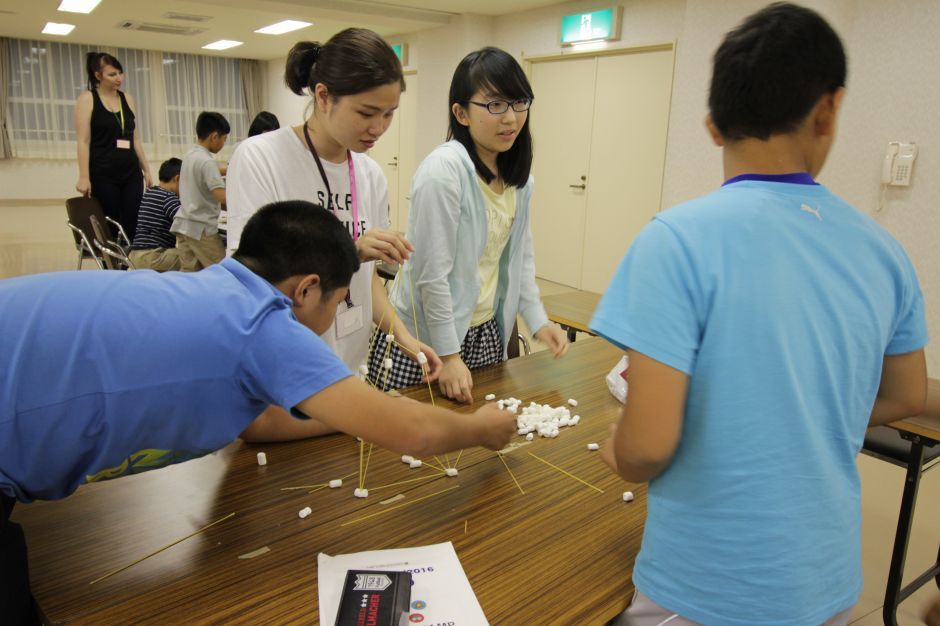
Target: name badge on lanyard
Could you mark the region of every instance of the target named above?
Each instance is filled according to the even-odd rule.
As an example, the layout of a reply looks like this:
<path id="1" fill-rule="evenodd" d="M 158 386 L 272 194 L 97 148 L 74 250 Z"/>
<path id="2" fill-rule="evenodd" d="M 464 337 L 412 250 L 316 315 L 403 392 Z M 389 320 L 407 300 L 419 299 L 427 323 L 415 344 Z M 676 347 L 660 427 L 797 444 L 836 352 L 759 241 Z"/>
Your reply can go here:
<path id="1" fill-rule="evenodd" d="M 113 112 L 121 130 L 121 138 L 116 140 L 116 149 L 131 149 L 131 144 L 130 140 L 123 138 L 125 134 L 125 126 L 123 105 L 119 102 L 120 110 L 119 112 Z"/>
<path id="2" fill-rule="evenodd" d="M 345 310 L 338 310 L 334 323 L 337 339 L 343 338 L 363 328 L 363 305 L 355 305 L 351 297 L 351 292 L 347 292 L 344 304 L 340 304 L 339 308 L 345 306 Z M 347 149 L 347 161 L 349 174 L 352 218 L 353 222 L 352 235 L 354 242 L 361 236 L 359 218 L 354 164 L 351 155 Z M 327 191 L 327 204 L 331 207 L 335 216 L 339 219 L 327 175 L 309 134 L 309 130 L 305 122 L 304 127 L 304 135 L 308 146 L 313 156 L 322 179 Z"/>

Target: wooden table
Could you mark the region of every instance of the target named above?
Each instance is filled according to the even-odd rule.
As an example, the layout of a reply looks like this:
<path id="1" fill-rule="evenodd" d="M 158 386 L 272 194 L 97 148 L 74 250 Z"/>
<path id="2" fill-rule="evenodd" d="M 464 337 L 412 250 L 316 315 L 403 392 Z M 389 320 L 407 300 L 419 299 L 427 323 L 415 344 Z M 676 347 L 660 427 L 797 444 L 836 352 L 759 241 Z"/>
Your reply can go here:
<path id="1" fill-rule="evenodd" d="M 543 297 L 542 301 L 549 319 L 558 324 L 567 332 L 568 339 L 571 343 L 576 340 L 577 331 L 593 335 L 589 328 L 589 324 L 602 295 L 588 291 L 576 291 L 567 293 Z"/>
<path id="2" fill-rule="evenodd" d="M 631 575 L 646 512 L 646 485 L 627 485 L 612 475 L 586 443 L 602 440 L 621 407 L 605 388 L 604 376 L 621 353 L 597 338 L 575 344 L 564 359 L 555 361 L 547 351 L 476 372 L 474 394 L 479 403 L 487 392 L 558 406 L 571 397 L 579 399 L 580 426 L 564 429 L 556 439 L 537 439 L 504 456 L 526 494 L 522 495 L 493 451 L 474 449 L 462 452 L 457 478 L 444 477 L 430 469 L 409 470 L 393 452 L 374 450 L 365 483 L 371 490 L 368 500 L 353 499 L 356 476 L 347 477 L 341 490 L 281 491 L 282 487 L 321 483 L 358 472 L 358 444 L 346 434 L 283 444 L 248 445 L 238 441 L 214 455 L 156 471 L 87 486 L 66 500 L 15 506 L 13 517 L 27 533 L 33 591 L 48 620 L 78 624 L 187 623 L 318 624 L 317 553 L 335 554 L 452 542 L 485 614 L 493 624 L 600 624 L 625 608 L 632 591 Z M 89 582 L 233 512 L 236 516 L 95 585 Z M 600 494 L 529 456 L 530 451 L 604 490 Z M 400 493 L 406 496 L 393 511 L 379 501 Z M 381 485 L 424 476 L 435 478 L 380 490 Z M 266 546 L 271 551 L 250 559 L 237 558 Z M 268 466 L 256 465 L 256 451 L 266 451 Z M 623 503 L 623 490 L 633 489 L 637 501 Z M 409 502 L 454 486 L 459 487 L 413 504 Z M 312 516 L 299 520 L 297 512 L 309 505 Z M 368 521 L 358 521 L 364 516 L 388 510 Z M 425 400 L 428 389 L 411 394 Z"/>
<path id="3" fill-rule="evenodd" d="M 905 485 L 902 498 L 883 608 L 883 618 L 885 626 L 897 626 L 896 610 L 899 604 L 933 578 L 940 588 L 940 548 L 938 548 L 937 563 L 902 588 L 904 568 L 920 480 L 924 470 L 926 449 L 940 445 L 940 380 L 931 378 L 928 382 L 928 394 L 925 414 L 889 424 L 888 426 L 900 432 L 901 436 L 911 442 L 911 449 L 907 459 Z"/>

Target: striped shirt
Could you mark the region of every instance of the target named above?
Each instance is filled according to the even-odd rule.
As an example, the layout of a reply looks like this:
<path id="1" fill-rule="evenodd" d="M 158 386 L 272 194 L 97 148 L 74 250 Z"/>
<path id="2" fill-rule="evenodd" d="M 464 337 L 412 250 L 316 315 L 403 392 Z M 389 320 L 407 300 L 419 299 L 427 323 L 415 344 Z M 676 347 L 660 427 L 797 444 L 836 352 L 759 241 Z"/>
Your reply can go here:
<path id="1" fill-rule="evenodd" d="M 156 186 L 149 189 L 143 194 L 139 211 L 137 229 L 132 245 L 132 249 L 175 248 L 175 236 L 169 231 L 174 217 L 180 207 L 180 200 L 176 194 L 161 187 Z"/>

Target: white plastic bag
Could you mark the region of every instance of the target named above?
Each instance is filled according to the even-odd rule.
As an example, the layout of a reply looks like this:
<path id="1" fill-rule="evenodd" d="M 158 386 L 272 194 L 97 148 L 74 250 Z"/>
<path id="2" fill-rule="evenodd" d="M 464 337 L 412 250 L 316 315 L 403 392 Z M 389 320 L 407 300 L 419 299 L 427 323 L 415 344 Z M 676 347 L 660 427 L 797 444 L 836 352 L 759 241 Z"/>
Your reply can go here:
<path id="1" fill-rule="evenodd" d="M 628 384 L 622 374 L 628 369 L 629 365 L 628 357 L 625 354 L 620 360 L 610 371 L 606 377 L 606 381 L 611 394 L 618 399 L 621 403 L 625 403 L 628 392 Z"/>

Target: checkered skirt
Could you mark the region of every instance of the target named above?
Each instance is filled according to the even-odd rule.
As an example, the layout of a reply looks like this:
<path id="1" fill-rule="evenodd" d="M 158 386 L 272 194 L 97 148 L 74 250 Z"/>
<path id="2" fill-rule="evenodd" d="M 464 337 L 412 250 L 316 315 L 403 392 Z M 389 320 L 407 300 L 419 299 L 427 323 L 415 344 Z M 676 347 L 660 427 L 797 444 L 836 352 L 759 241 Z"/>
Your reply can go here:
<path id="1" fill-rule="evenodd" d="M 376 384 L 377 388 L 384 391 L 416 385 L 422 382 L 421 366 L 411 358 L 396 345 L 388 346 L 385 333 L 375 329 L 373 337 L 372 348 L 368 358 L 369 380 Z M 470 370 L 494 364 L 502 361 L 502 341 L 496 319 L 492 319 L 469 329 L 463 341 L 459 356 Z M 392 360 L 392 367 L 387 374 L 383 366 L 386 355 Z"/>

